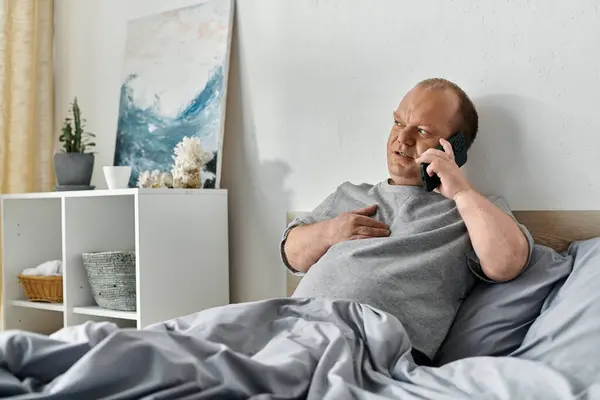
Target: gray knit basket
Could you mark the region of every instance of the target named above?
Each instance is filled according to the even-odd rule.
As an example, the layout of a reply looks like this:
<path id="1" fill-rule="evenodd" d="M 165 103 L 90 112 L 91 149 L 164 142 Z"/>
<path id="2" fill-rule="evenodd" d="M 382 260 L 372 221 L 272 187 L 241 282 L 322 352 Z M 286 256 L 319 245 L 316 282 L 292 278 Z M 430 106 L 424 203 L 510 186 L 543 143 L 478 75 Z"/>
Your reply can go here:
<path id="1" fill-rule="evenodd" d="M 95 252 L 82 254 L 83 264 L 86 270 L 93 297 L 99 307 L 112 310 L 125 311 L 136 311 L 136 263 L 134 251 L 114 251 L 110 252 Z"/>

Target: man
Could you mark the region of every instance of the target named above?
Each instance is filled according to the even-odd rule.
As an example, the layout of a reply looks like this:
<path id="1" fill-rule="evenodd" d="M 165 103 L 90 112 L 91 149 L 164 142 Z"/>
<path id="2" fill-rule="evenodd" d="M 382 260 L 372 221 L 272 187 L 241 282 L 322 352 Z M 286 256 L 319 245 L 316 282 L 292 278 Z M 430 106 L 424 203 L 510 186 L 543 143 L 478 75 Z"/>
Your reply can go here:
<path id="1" fill-rule="evenodd" d="M 433 359 L 447 332 L 462 301 L 477 279 L 493 282 L 509 281 L 519 275 L 529 262 L 533 241 L 526 229 L 515 222 L 505 204 L 485 198 L 475 190 L 455 162 L 451 145 L 447 140 L 456 132 L 463 132 L 469 149 L 478 132 L 478 115 L 469 97 L 454 83 L 441 79 L 430 79 L 419 83 L 407 93 L 394 113 L 394 120 L 387 144 L 387 159 L 389 179 L 376 185 L 344 183 L 309 215 L 293 221 L 285 232 L 281 247 L 284 263 L 293 273 L 305 274 L 293 297 L 320 297 L 346 299 L 373 306 L 396 316 L 404 325 L 418 356 Z M 423 162 L 430 164 L 426 172 L 439 175 L 442 184 L 432 193 L 422 188 L 420 166 Z M 434 149 L 441 144 L 445 151 Z"/>

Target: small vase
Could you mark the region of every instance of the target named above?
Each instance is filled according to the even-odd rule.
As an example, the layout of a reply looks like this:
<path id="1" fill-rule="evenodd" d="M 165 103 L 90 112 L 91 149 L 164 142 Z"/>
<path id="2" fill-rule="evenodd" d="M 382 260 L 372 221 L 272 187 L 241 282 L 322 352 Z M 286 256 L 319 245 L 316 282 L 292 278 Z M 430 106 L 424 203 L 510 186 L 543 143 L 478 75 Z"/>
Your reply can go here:
<path id="1" fill-rule="evenodd" d="M 104 166 L 103 169 L 108 189 L 114 190 L 115 189 L 125 189 L 129 187 L 129 183 L 132 170 L 132 166 Z"/>

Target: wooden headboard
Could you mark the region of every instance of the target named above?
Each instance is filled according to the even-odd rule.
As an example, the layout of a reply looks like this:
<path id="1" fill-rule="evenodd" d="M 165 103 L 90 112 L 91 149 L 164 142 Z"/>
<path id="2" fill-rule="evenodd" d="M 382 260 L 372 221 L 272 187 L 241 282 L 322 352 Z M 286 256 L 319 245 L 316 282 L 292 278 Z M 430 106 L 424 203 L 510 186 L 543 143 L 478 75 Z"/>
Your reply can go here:
<path id="1" fill-rule="evenodd" d="M 526 226 L 531 233 L 536 243 L 550 247 L 560 252 L 566 250 L 570 244 L 574 241 L 584 240 L 596 237 L 600 237 L 600 211 L 514 211 L 514 215 L 519 222 Z"/>
<path id="2" fill-rule="evenodd" d="M 514 211 L 513 213 L 518 221 L 528 228 L 534 239 L 535 243 L 550 247 L 560 252 L 566 250 L 572 241 L 584 240 L 596 237 L 600 237 L 600 211 Z M 287 273 L 287 290 L 288 296 L 292 294 L 301 278 Z M 305 212 L 289 212 L 287 216 L 288 223 L 297 215 L 303 214 Z"/>

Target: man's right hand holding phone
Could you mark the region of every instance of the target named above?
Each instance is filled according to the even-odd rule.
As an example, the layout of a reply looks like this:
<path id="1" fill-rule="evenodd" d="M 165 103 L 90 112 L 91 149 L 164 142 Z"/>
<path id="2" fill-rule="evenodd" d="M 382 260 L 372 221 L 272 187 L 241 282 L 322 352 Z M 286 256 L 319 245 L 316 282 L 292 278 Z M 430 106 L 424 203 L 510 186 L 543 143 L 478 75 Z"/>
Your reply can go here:
<path id="1" fill-rule="evenodd" d="M 440 179 L 441 184 L 434 190 L 449 199 L 454 199 L 458 194 L 472 189 L 471 185 L 462 171 L 455 161 L 453 148 L 449 141 L 440 138 L 440 143 L 444 150 L 439 150 L 435 148 L 431 148 L 422 153 L 415 161 L 419 164 L 428 163 L 427 172 L 430 176 L 437 174 Z"/>

